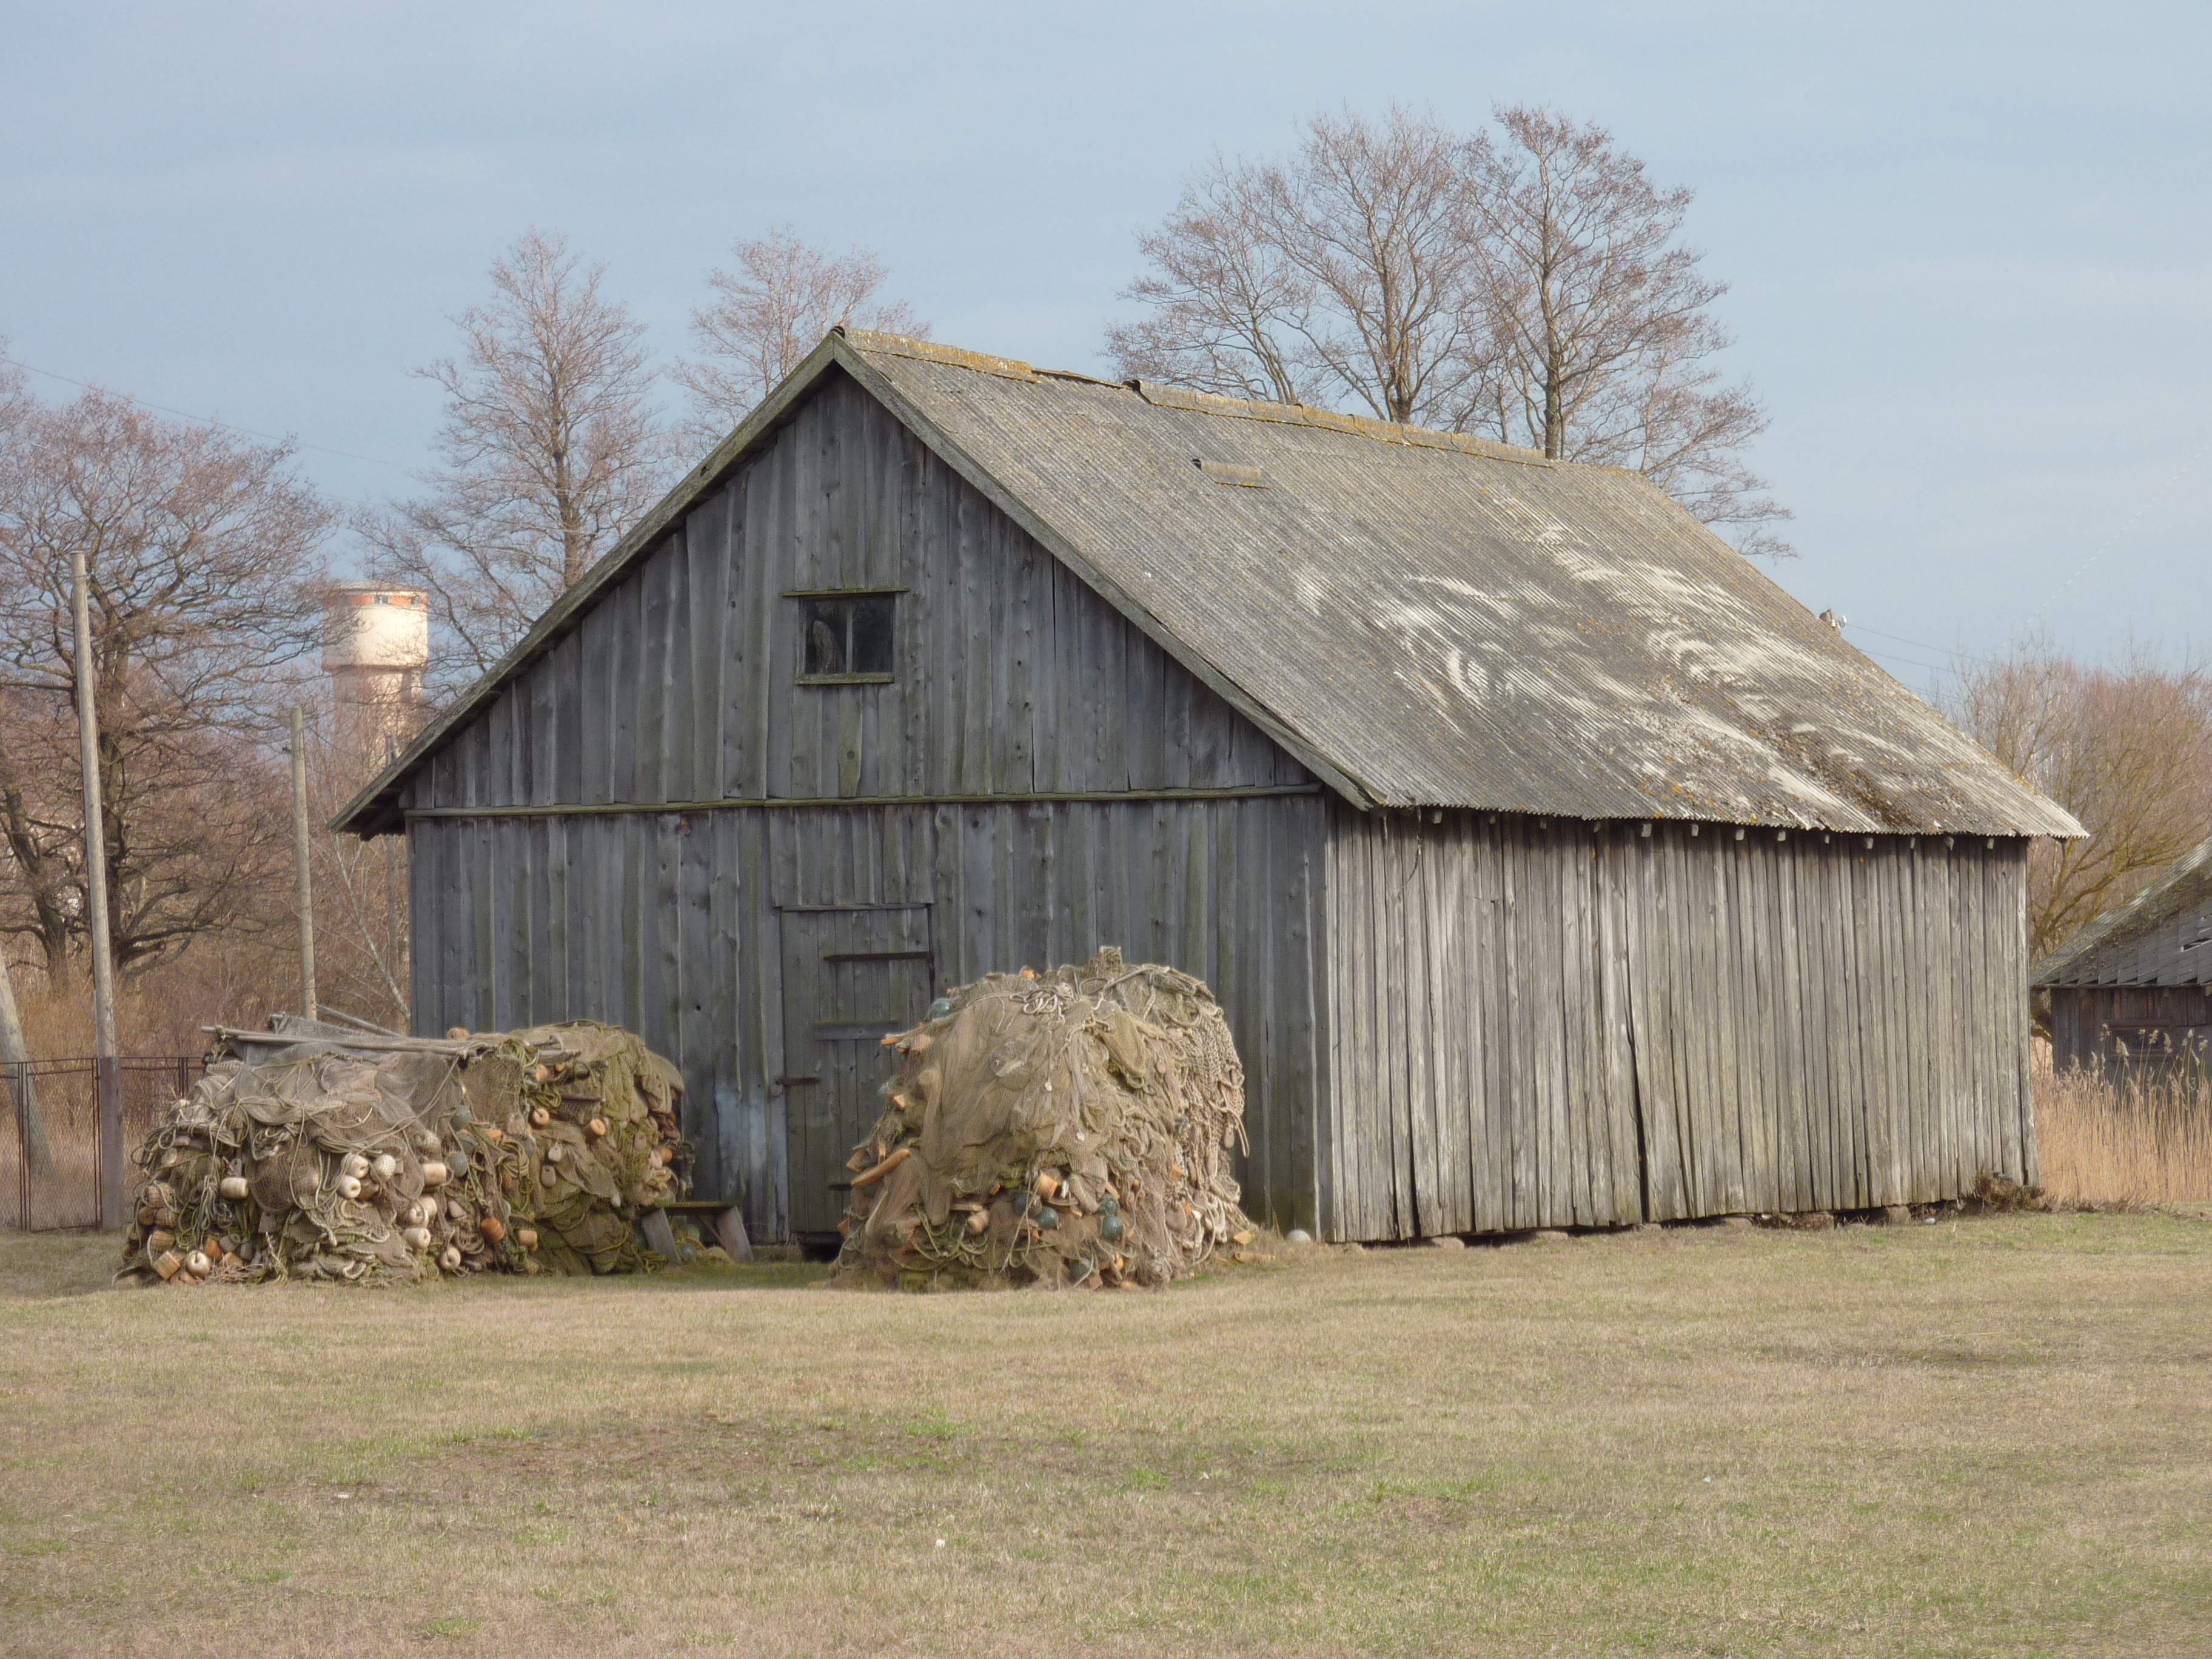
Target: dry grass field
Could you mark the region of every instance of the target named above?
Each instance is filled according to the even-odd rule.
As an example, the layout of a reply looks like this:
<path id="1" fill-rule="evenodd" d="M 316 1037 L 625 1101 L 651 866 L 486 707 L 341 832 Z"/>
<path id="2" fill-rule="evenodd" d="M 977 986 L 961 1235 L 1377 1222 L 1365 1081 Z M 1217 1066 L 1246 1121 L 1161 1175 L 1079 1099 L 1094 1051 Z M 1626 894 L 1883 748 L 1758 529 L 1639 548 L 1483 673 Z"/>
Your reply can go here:
<path id="1" fill-rule="evenodd" d="M 100 1240 L 0 1237 L 0 1652 L 165 1655 L 947 1654 L 1933 1655 L 2188 1653 L 2212 1650 L 2212 1231 L 2201 1215 L 2027 1215 L 1814 1233 L 1694 1228 L 1463 1250 L 1305 1251 L 1158 1293 L 866 1297 L 807 1289 L 815 1268 L 701 1271 L 625 1283 L 486 1282 L 387 1294 L 280 1289 L 106 1293 Z"/>

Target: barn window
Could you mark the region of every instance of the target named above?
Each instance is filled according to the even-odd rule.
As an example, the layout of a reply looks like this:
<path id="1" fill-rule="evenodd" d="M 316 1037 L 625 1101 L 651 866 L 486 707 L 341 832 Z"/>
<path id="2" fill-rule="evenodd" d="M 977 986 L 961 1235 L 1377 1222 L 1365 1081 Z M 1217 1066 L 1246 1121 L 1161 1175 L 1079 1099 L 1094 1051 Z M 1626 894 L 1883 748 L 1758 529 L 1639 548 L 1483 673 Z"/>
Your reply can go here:
<path id="1" fill-rule="evenodd" d="M 895 594 L 885 592 L 794 594 L 799 607 L 799 684 L 883 684 L 893 679 Z"/>

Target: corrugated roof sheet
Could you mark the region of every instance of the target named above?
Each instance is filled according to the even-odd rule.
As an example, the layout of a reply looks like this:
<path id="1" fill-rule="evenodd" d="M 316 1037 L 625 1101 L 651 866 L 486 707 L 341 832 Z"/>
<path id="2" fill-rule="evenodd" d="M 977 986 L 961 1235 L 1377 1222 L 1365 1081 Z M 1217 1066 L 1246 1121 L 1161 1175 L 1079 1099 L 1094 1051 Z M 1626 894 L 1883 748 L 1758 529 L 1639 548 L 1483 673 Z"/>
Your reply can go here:
<path id="1" fill-rule="evenodd" d="M 1376 802 L 1601 817 L 1674 817 L 1844 830 L 2078 835 L 2074 819 L 2010 774 L 1638 474 L 1556 463 L 1480 439 L 1176 390 L 975 374 L 891 338 L 852 334 L 848 343 L 913 409 L 1154 619 Z M 1256 470 L 1257 487 L 1224 488 L 1223 469 Z"/>
<path id="2" fill-rule="evenodd" d="M 1461 807 L 1592 818 L 1668 817 L 1847 831 L 2078 836 L 2074 818 L 2018 780 L 1638 474 L 1558 463 L 1493 442 L 1315 410 L 1037 371 L 1014 361 L 854 331 L 833 337 L 495 671 L 421 738 L 339 821 L 382 828 L 404 775 L 696 495 L 714 485 L 833 362 L 854 374 L 960 470 L 1160 641 L 1350 796 L 1384 805 Z"/>
<path id="3" fill-rule="evenodd" d="M 2212 903 L 2212 838 L 2186 854 L 2163 876 L 2125 903 L 2098 917 L 2053 953 L 2031 967 L 2031 984 L 2039 987 L 2141 983 L 2203 983 L 2212 974 L 2212 949 L 2204 951 L 2207 962 L 2188 965 L 2181 947 L 2189 941 L 2179 938 L 2158 939 L 2151 937 Z"/>

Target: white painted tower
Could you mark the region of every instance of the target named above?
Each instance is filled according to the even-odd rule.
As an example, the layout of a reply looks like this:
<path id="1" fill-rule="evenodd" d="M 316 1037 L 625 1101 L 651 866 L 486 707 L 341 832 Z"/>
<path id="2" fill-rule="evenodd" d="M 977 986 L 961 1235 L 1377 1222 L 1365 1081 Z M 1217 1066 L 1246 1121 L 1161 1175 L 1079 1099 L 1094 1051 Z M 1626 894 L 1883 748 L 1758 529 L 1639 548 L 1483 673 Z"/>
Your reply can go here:
<path id="1" fill-rule="evenodd" d="M 323 666 L 332 678 L 342 741 L 359 747 L 372 764 L 380 763 L 386 738 L 404 733 L 412 726 L 429 657 L 428 597 L 422 591 L 362 584 L 334 589 L 325 600 Z"/>

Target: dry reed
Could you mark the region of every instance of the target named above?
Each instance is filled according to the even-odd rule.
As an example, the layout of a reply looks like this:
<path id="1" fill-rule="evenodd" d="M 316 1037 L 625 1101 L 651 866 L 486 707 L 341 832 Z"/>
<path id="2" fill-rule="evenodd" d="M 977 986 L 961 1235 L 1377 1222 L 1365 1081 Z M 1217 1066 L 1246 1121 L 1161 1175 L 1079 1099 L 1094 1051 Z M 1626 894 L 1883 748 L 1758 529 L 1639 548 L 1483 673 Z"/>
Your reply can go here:
<path id="1" fill-rule="evenodd" d="M 2033 1078 L 2041 1183 L 2051 1201 L 2059 1205 L 2133 1206 L 2212 1200 L 2212 1071 L 2201 1051 L 2171 1057 L 2128 1057 L 2103 1067 L 2055 1069 L 2047 1043 L 2036 1042 Z"/>
<path id="2" fill-rule="evenodd" d="M 207 1026 L 220 1024 L 258 1030 L 272 1010 L 293 1008 L 298 1001 L 296 959 L 289 941 L 237 936 L 204 939 L 186 956 L 119 978 L 116 1012 L 118 1051 L 128 1055 L 198 1054 L 208 1047 Z M 27 1045 L 34 1060 L 87 1057 L 94 1052 L 92 997 L 88 972 L 82 970 L 55 984 L 37 967 L 17 961 L 11 968 Z"/>

